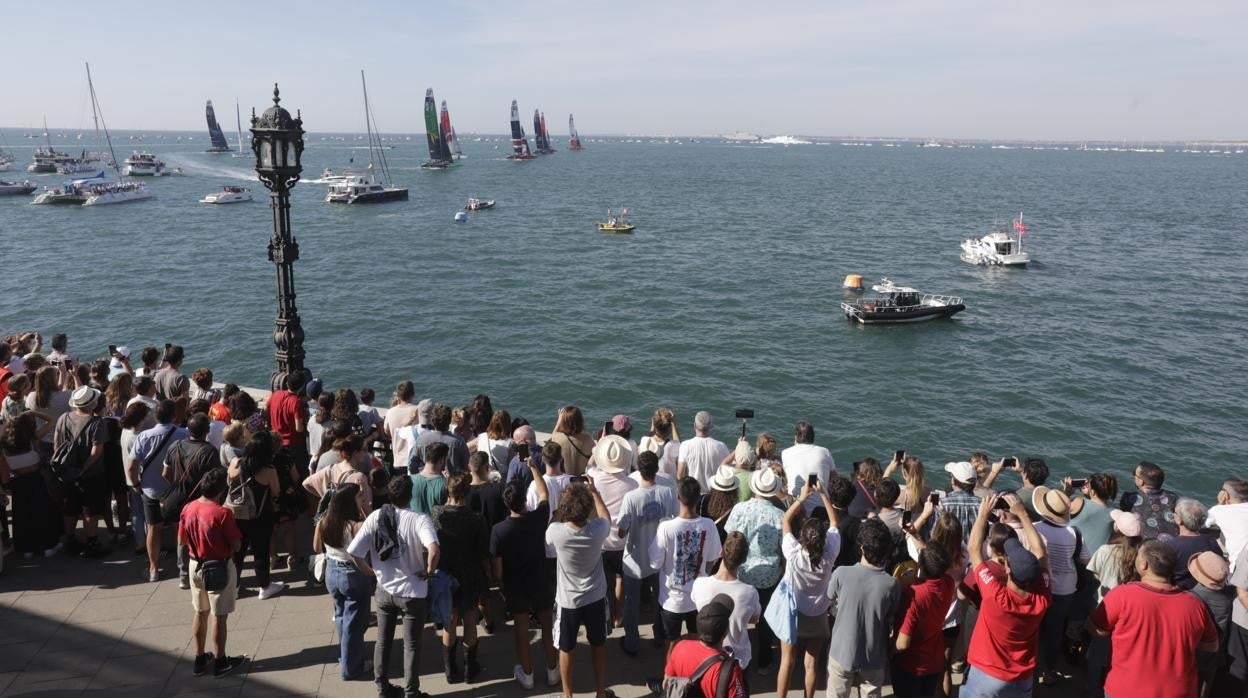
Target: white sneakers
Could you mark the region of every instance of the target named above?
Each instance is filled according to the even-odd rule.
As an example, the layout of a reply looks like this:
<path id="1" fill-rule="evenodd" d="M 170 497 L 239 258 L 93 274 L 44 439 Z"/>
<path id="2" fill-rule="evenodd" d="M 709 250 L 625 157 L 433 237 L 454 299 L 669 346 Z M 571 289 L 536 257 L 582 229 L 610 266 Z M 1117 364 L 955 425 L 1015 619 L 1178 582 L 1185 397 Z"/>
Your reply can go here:
<path id="1" fill-rule="evenodd" d="M 524 672 L 522 665 L 518 664 L 514 666 L 513 673 L 514 679 L 526 690 L 534 688 L 534 678 L 532 674 Z"/>
<path id="2" fill-rule="evenodd" d="M 262 600 L 270 598 L 279 594 L 286 589 L 286 585 L 282 582 L 275 581 L 266 587 L 260 590 L 257 597 Z"/>
<path id="3" fill-rule="evenodd" d="M 560 684 L 560 673 L 559 666 L 557 665 L 552 668 L 547 668 L 547 685 L 552 687 Z"/>

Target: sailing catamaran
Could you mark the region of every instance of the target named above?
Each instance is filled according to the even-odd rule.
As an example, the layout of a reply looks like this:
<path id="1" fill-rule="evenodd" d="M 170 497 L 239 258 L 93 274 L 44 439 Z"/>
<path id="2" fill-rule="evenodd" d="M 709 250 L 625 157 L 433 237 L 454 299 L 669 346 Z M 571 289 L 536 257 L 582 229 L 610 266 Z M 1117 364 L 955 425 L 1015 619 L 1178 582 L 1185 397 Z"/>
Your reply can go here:
<path id="1" fill-rule="evenodd" d="M 455 130 L 451 124 L 448 110 L 446 100 L 442 100 L 441 104 L 440 123 L 440 129 L 443 140 L 453 161 L 458 161 L 463 157 Z"/>
<path id="2" fill-rule="evenodd" d="M 535 110 L 534 117 L 535 140 L 536 152 L 540 155 L 552 154 L 556 152 L 551 146 L 549 136 L 544 116 L 539 110 Z"/>
<path id="3" fill-rule="evenodd" d="M 388 165 L 371 113 L 364 74 L 361 70 L 361 77 L 364 100 L 370 164 L 364 172 L 351 175 L 348 179 L 330 184 L 326 198 L 326 202 L 355 204 L 388 202 L 408 199 L 408 189 L 392 186 Z M 375 174 L 378 165 L 385 183 L 379 182 Z"/>
<path id="4" fill-rule="evenodd" d="M 209 135 L 211 143 L 206 152 L 217 153 L 221 153 L 230 152 L 231 149 L 216 118 L 214 108 L 211 100 L 208 100 L 206 106 L 206 116 Z"/>
<path id="5" fill-rule="evenodd" d="M 583 148 L 573 120 L 573 115 L 569 114 L 569 130 L 570 136 L 568 146 L 569 151 L 581 151 Z"/>
<path id="6" fill-rule="evenodd" d="M 428 88 L 425 97 L 425 120 L 430 159 L 421 164 L 422 169 L 444 169 L 452 165 L 452 157 L 439 121 L 437 106 L 433 93 L 432 88 Z"/>
<path id="7" fill-rule="evenodd" d="M 145 183 L 124 181 L 110 182 L 102 180 L 102 172 L 100 177 L 70 181 L 59 188 L 49 188 L 33 200 L 31 204 L 68 204 L 90 206 L 129 202 L 152 197 L 151 189 Z M 108 145 L 112 167 L 117 171 L 118 165 L 109 134 L 100 109 L 88 63 L 86 68 L 94 121 L 96 126 L 97 140 L 101 128 Z"/>
<path id="8" fill-rule="evenodd" d="M 510 119 L 513 153 L 506 158 L 513 160 L 531 160 L 536 157 L 531 152 L 520 121 L 517 101 L 513 100 L 511 107 L 511 121 Z"/>

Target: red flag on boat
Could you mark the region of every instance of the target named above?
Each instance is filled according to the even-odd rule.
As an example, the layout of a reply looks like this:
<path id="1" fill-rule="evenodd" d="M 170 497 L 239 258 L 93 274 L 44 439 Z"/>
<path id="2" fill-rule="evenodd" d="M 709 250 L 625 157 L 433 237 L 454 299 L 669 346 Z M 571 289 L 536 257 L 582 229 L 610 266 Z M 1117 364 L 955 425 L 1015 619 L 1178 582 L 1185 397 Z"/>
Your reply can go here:
<path id="1" fill-rule="evenodd" d="M 1014 230 L 1021 236 L 1027 233 L 1027 226 L 1023 223 L 1021 219 L 1014 219 L 1013 224 Z"/>

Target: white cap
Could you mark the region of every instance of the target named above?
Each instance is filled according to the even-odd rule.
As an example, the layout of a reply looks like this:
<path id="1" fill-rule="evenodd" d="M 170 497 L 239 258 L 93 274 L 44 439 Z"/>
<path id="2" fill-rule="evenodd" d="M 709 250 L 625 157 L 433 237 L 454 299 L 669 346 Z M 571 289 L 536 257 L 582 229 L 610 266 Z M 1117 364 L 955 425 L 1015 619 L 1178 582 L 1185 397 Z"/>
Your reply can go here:
<path id="1" fill-rule="evenodd" d="M 956 481 L 966 484 L 974 484 L 977 478 L 977 474 L 975 468 L 968 461 L 946 463 L 944 470 L 950 473 Z"/>

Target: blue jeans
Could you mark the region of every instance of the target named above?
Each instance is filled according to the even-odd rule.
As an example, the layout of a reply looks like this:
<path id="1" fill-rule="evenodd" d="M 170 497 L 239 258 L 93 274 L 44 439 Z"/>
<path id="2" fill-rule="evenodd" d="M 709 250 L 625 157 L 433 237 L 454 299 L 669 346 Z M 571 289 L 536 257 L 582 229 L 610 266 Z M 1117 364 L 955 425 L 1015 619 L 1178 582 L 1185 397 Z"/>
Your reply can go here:
<path id="1" fill-rule="evenodd" d="M 333 602 L 336 628 L 340 639 L 340 673 L 343 680 L 353 680 L 363 675 L 365 662 L 364 635 L 368 625 L 370 613 L 371 582 L 368 576 L 350 563 L 327 560 L 325 575 L 326 586 Z"/>
<path id="2" fill-rule="evenodd" d="M 643 579 L 634 578 L 625 573 L 623 577 L 624 592 L 623 621 L 625 633 L 624 640 L 624 648 L 631 653 L 639 650 L 640 640 L 638 627 L 642 592 L 644 587 L 650 587 L 654 606 L 653 631 L 655 641 L 665 640 L 662 623 L 659 616 L 658 591 L 659 574 L 655 573 Z"/>
<path id="3" fill-rule="evenodd" d="M 966 680 L 959 693 L 959 698 L 1031 698 L 1033 691 L 1033 676 L 1011 682 L 1006 682 L 988 675 L 973 666 L 969 670 Z"/>

